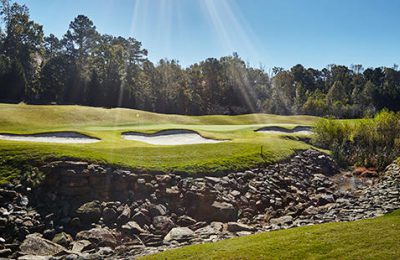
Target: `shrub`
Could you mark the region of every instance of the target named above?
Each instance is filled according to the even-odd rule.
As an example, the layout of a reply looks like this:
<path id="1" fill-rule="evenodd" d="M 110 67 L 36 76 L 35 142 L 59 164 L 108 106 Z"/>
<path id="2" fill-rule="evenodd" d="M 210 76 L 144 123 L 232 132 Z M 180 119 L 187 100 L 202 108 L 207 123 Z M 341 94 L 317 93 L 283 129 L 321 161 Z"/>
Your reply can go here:
<path id="1" fill-rule="evenodd" d="M 400 155 L 400 114 L 384 110 L 379 113 L 372 119 L 364 119 L 353 124 L 327 119 L 320 120 L 314 127 L 315 136 L 313 140 L 314 144 L 318 145 L 324 148 L 331 150 L 333 155 L 340 164 L 355 165 L 370 167 L 376 167 L 381 170 L 394 160 Z"/>

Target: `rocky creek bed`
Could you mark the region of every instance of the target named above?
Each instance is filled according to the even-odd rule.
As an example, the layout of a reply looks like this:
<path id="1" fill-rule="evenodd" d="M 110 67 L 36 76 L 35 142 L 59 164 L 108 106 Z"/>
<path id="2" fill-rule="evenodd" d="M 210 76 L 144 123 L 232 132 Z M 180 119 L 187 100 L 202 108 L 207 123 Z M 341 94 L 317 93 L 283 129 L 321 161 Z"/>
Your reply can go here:
<path id="1" fill-rule="evenodd" d="M 378 216 L 400 208 L 400 167 L 393 162 L 385 171 L 374 177 L 360 177 L 342 173 L 330 156 L 315 150 L 308 150 L 297 154 L 288 161 L 249 171 L 228 174 L 220 177 L 195 177 L 172 174 L 153 175 L 147 174 L 136 174 L 130 171 L 85 162 L 67 161 L 56 161 L 43 165 L 40 169 L 46 176 L 40 187 L 32 188 L 21 185 L 3 185 L 0 189 L 0 257 L 27 259 L 78 259 L 131 258 L 189 244 L 209 242 L 253 233 L 327 222 L 350 221 Z"/>

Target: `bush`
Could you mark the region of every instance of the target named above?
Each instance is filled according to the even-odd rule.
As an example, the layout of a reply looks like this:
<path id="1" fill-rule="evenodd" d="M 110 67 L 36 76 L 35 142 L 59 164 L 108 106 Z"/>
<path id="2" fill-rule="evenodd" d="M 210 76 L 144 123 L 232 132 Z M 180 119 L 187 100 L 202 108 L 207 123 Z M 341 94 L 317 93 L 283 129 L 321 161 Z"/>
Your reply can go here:
<path id="1" fill-rule="evenodd" d="M 383 169 L 400 155 L 400 114 L 384 110 L 379 113 L 372 119 L 363 119 L 352 124 L 341 121 L 337 121 L 328 119 L 321 119 L 314 127 L 314 131 L 315 135 L 313 141 L 317 145 L 331 150 L 333 155 L 340 164 L 345 165 L 357 165 L 369 167 L 375 167 L 379 169 Z"/>

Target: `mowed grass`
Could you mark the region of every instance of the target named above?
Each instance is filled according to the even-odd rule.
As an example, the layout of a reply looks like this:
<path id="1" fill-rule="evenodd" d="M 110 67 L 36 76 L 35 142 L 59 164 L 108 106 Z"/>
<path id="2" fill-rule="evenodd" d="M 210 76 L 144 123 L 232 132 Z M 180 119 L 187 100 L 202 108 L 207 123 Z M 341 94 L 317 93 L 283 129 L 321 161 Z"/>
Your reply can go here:
<path id="1" fill-rule="evenodd" d="M 74 131 L 102 139 L 101 142 L 90 144 L 64 144 L 21 142 L 0 140 L 0 181 L 18 176 L 18 171 L 6 169 L 10 165 L 19 165 L 23 162 L 28 161 L 44 160 L 50 158 L 70 157 L 111 164 L 127 167 L 140 171 L 159 172 L 180 172 L 206 174 L 216 174 L 220 172 L 246 169 L 265 163 L 270 163 L 285 158 L 298 149 L 305 149 L 310 146 L 304 143 L 286 139 L 279 135 L 272 135 L 253 132 L 259 128 L 270 125 L 279 125 L 290 128 L 300 125 L 312 125 L 318 118 L 310 116 L 284 116 L 261 114 L 255 114 L 235 116 L 195 116 L 167 115 L 128 109 L 110 109 L 76 106 L 49 106 L 16 104 L 0 104 L 0 133 L 26 134 L 63 131 Z M 195 130 L 207 138 L 228 139 L 232 141 L 215 144 L 206 144 L 171 146 L 159 146 L 133 141 L 128 141 L 121 138 L 121 133 L 127 131 L 154 132 L 165 129 L 188 129 Z M 263 145 L 263 157 L 259 154 Z"/>
<path id="2" fill-rule="evenodd" d="M 257 234 L 249 236 L 225 240 L 214 243 L 210 243 L 199 245 L 194 245 L 168 251 L 158 254 L 147 256 L 140 259 L 258 259 L 400 259 L 400 209 L 388 215 L 374 219 L 352 222 L 332 223 Z"/>

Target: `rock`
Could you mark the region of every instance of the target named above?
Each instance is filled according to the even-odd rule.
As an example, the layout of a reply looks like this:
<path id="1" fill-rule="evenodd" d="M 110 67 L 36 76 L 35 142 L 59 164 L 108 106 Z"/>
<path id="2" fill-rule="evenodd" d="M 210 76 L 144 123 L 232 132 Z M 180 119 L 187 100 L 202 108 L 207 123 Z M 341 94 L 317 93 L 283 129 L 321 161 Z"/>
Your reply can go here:
<path id="1" fill-rule="evenodd" d="M 153 246 L 151 247 L 161 246 L 163 243 L 163 236 L 159 235 L 156 235 L 148 233 L 149 234 L 141 234 L 140 237 L 143 243 L 147 246 Z"/>
<path id="2" fill-rule="evenodd" d="M 70 222 L 70 225 L 75 228 L 78 228 L 81 224 L 80 218 L 76 217 L 74 218 L 72 218 Z"/>
<path id="3" fill-rule="evenodd" d="M 280 226 L 286 225 L 290 225 L 293 221 L 293 217 L 291 216 L 285 216 L 278 218 L 274 218 L 270 220 L 270 223 L 274 225 L 282 225 Z"/>
<path id="4" fill-rule="evenodd" d="M 117 213 L 113 208 L 105 207 L 102 213 L 102 217 L 105 223 L 114 223 L 117 218 Z"/>
<path id="5" fill-rule="evenodd" d="M 167 210 L 165 206 L 160 204 L 156 205 L 152 204 L 147 207 L 147 208 L 149 212 L 151 217 L 162 216 L 166 215 L 167 214 Z"/>
<path id="6" fill-rule="evenodd" d="M 196 224 L 196 220 L 188 216 L 184 215 L 179 217 L 178 218 L 177 223 L 179 226 L 186 227 Z"/>
<path id="7" fill-rule="evenodd" d="M 26 237 L 26 238 L 23 242 L 20 247 L 20 250 L 21 254 L 25 255 L 44 256 L 50 256 L 61 253 L 62 252 L 66 250 L 65 248 L 51 241 L 45 239 L 41 237 L 40 236 L 40 235 L 36 233 Z"/>
<path id="8" fill-rule="evenodd" d="M 100 202 L 98 201 L 91 201 L 80 206 L 76 211 L 76 213 L 79 217 L 81 221 L 82 222 L 87 224 L 88 223 L 97 223 L 101 216 Z"/>
<path id="9" fill-rule="evenodd" d="M 233 233 L 242 231 L 246 231 L 250 232 L 255 231 L 255 228 L 252 227 L 241 223 L 235 222 L 228 222 L 227 225 L 227 229 L 229 232 L 233 232 Z"/>
<path id="10" fill-rule="evenodd" d="M 214 235 L 220 235 L 223 230 L 223 223 L 219 222 L 212 222 L 210 225 L 203 227 L 200 228 L 195 230 L 196 237 L 199 236 L 203 238 L 207 238 Z"/>
<path id="11" fill-rule="evenodd" d="M 145 215 L 143 212 L 139 212 L 135 214 L 132 218 L 132 220 L 133 220 L 139 224 L 140 226 L 149 225 L 151 222 L 149 216 Z"/>
<path id="12" fill-rule="evenodd" d="M 7 257 L 11 255 L 12 254 L 12 250 L 8 248 L 4 248 L 6 249 L 0 249 L 0 257 Z"/>
<path id="13" fill-rule="evenodd" d="M 12 200 L 17 197 L 18 193 L 16 191 L 12 190 L 8 190 L 0 189 L 0 195 L 3 197 L 9 199 L 7 200 Z"/>
<path id="14" fill-rule="evenodd" d="M 230 192 L 231 195 L 235 197 L 240 196 L 241 193 L 239 192 L 240 191 L 234 190 Z"/>
<path id="15" fill-rule="evenodd" d="M 379 175 L 376 170 L 367 170 L 363 171 L 360 175 L 362 177 L 368 178 L 379 177 Z"/>
<path id="16" fill-rule="evenodd" d="M 50 256 L 46 256 L 30 255 L 25 255 L 18 257 L 18 260 L 50 260 L 51 258 Z"/>
<path id="17" fill-rule="evenodd" d="M 55 235 L 52 241 L 64 247 L 68 248 L 70 244 L 73 240 L 73 238 L 68 233 L 62 232 Z"/>
<path id="18" fill-rule="evenodd" d="M 155 177 L 158 183 L 166 184 L 170 183 L 171 179 L 172 179 L 170 175 L 164 174 L 166 175 L 156 175 Z"/>
<path id="19" fill-rule="evenodd" d="M 153 224 L 155 231 L 156 234 L 162 234 L 164 235 L 168 233 L 171 229 L 175 227 L 175 225 L 171 218 L 166 216 L 158 216 L 153 218 Z"/>
<path id="20" fill-rule="evenodd" d="M 117 221 L 120 225 L 125 223 L 128 222 L 131 216 L 131 211 L 128 205 L 125 205 L 121 213 L 118 217 Z"/>
<path id="21" fill-rule="evenodd" d="M 236 235 L 240 237 L 243 236 L 251 235 L 252 233 L 253 232 L 245 231 L 239 231 L 241 232 L 237 232 Z"/>
<path id="22" fill-rule="evenodd" d="M 130 221 L 121 227 L 122 231 L 123 230 L 125 234 L 131 235 L 143 233 L 146 233 L 146 231 L 139 226 L 135 221 Z"/>
<path id="23" fill-rule="evenodd" d="M 212 205 L 211 206 L 211 211 L 208 216 L 205 217 L 210 221 L 217 221 L 226 222 L 233 221 L 237 219 L 237 210 L 232 206 L 234 205 L 224 202 L 220 202 L 214 201 Z"/>
<path id="24" fill-rule="evenodd" d="M 4 218 L 0 217 L 0 226 L 6 226 L 8 223 L 8 219 L 6 218 Z"/>
<path id="25" fill-rule="evenodd" d="M 186 227 L 176 227 L 178 228 L 173 228 L 164 238 L 164 242 L 168 242 L 175 241 L 182 242 L 187 241 L 193 238 L 194 234 L 194 232 L 190 229 Z"/>
<path id="26" fill-rule="evenodd" d="M 335 202 L 335 199 L 333 195 L 324 194 L 318 197 L 318 205 L 326 205 L 326 204 Z"/>
<path id="27" fill-rule="evenodd" d="M 71 251 L 80 253 L 81 252 L 87 249 L 88 249 L 91 244 L 91 242 L 87 240 L 77 240 L 79 241 L 74 241 L 70 244 L 72 244 L 72 247 Z"/>
<path id="28" fill-rule="evenodd" d="M 53 239 L 56 233 L 57 232 L 53 229 L 48 229 L 44 231 L 43 232 L 43 237 L 50 240 Z"/>
<path id="29" fill-rule="evenodd" d="M 76 239 L 81 240 L 88 240 L 94 245 L 97 247 L 106 246 L 112 247 L 112 248 L 116 246 L 117 242 L 116 238 L 112 231 L 111 231 L 107 228 L 95 228 L 88 230 L 84 231 L 80 231 L 76 236 Z"/>
<path id="30" fill-rule="evenodd" d="M 114 253 L 114 250 L 112 248 L 108 247 L 100 247 L 96 253 L 95 255 L 98 256 L 103 259 L 110 256 Z"/>

